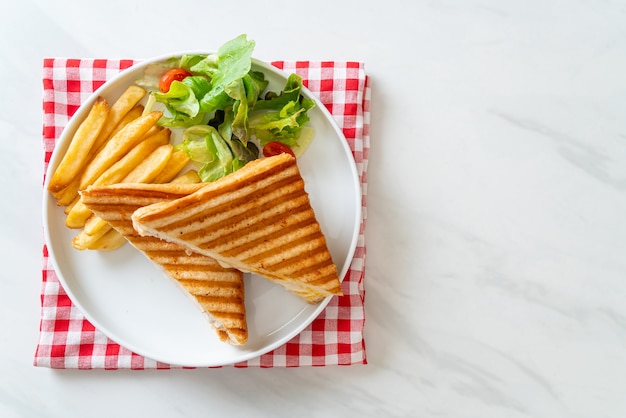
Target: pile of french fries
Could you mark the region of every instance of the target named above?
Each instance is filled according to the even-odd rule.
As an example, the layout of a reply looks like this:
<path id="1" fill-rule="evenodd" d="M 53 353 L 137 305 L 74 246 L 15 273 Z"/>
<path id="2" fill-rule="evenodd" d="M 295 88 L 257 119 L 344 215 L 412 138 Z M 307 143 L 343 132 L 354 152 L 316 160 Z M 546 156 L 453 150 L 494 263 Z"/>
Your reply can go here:
<path id="1" fill-rule="evenodd" d="M 189 170 L 181 174 L 190 160 L 183 150 L 175 150 L 171 142 L 171 130 L 156 125 L 162 115 L 162 111 L 146 111 L 140 102 L 147 93 L 142 87 L 132 85 L 111 105 L 103 97 L 98 97 L 86 117 L 78 127 L 60 163 L 53 173 L 48 184 L 48 190 L 57 200 L 57 205 L 65 207 L 66 227 L 81 230 L 71 243 L 78 250 L 97 250 L 106 251 L 118 248 L 126 242 L 125 238 L 107 223 L 93 213 L 82 203 L 80 192 L 91 185 L 103 186 L 119 183 L 143 183 L 200 182 L 197 172 Z"/>

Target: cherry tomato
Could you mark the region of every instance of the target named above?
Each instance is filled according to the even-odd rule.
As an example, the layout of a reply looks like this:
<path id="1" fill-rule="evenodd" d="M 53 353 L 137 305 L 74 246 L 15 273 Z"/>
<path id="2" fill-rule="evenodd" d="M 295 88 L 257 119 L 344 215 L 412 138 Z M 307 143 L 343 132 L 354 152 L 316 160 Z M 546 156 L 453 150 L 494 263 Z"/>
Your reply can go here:
<path id="1" fill-rule="evenodd" d="M 167 71 L 163 75 L 160 80 L 159 85 L 159 90 L 163 93 L 167 93 L 169 90 L 172 82 L 176 80 L 177 81 L 181 81 L 185 78 L 191 75 L 191 73 L 183 69 L 179 68 L 175 68 Z"/>
<path id="2" fill-rule="evenodd" d="M 290 147 L 280 142 L 274 141 L 273 142 L 269 142 L 264 146 L 263 151 L 263 155 L 266 157 L 274 156 L 283 153 L 289 154 L 295 158 L 295 154 Z"/>

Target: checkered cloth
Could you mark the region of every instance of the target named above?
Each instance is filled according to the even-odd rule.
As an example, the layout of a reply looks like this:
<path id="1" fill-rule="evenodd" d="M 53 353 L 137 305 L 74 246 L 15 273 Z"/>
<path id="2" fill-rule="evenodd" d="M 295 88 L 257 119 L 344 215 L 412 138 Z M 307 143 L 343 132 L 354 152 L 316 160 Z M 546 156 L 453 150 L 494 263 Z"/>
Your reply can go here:
<path id="1" fill-rule="evenodd" d="M 369 111 L 370 95 L 369 80 L 365 73 L 363 64 L 356 62 L 298 62 L 276 61 L 273 65 L 289 73 L 295 72 L 302 76 L 304 83 L 329 110 L 344 133 L 355 159 L 363 190 L 363 217 L 356 252 L 349 271 L 342 284 L 343 296 L 333 298 L 323 312 L 304 331 L 282 346 L 256 358 L 226 367 L 287 367 L 366 364 L 363 328 L 365 319 L 364 306 L 364 285 L 365 252 L 364 229 L 366 216 L 367 170 L 369 143 Z M 42 367 L 84 369 L 171 369 L 180 367 L 162 363 L 136 354 L 110 340 L 87 321 L 65 293 L 48 258 L 47 248 L 44 244 L 42 273 L 40 334 L 33 365 Z M 51 59 L 43 61 L 43 143 L 45 151 L 44 166 L 46 170 L 56 141 L 72 115 L 91 94 L 107 80 L 134 64 L 135 60 L 93 59 Z"/>

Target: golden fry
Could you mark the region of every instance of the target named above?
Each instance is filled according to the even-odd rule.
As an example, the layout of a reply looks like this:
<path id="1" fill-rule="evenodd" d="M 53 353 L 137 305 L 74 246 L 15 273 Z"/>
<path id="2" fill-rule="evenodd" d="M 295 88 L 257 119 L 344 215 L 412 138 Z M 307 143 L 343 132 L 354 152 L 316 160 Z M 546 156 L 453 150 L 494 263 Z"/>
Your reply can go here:
<path id="1" fill-rule="evenodd" d="M 123 179 L 120 183 L 149 183 L 153 181 L 167 164 L 173 152 L 173 147 L 170 143 L 159 147 L 155 150 Z"/>
<path id="2" fill-rule="evenodd" d="M 107 141 L 114 137 L 118 132 L 131 122 L 141 116 L 145 108 L 141 105 L 137 105 L 127 113 L 124 117 L 110 134 L 107 138 L 99 137 L 98 141 L 94 146 L 89 154 L 88 159 L 89 162 L 92 161 L 96 154 L 100 151 Z"/>
<path id="3" fill-rule="evenodd" d="M 155 183 L 168 183 L 179 174 L 188 163 L 190 159 L 184 150 L 178 150 L 173 152 L 167 164 L 163 169 L 159 175 L 152 181 Z"/>
<path id="4" fill-rule="evenodd" d="M 80 196 L 77 195 L 73 201 L 65 208 L 64 213 L 67 215 L 78 201 L 79 201 L 80 197 Z"/>
<path id="5" fill-rule="evenodd" d="M 115 229 L 111 229 L 100 238 L 91 244 L 91 246 L 87 249 L 91 250 L 106 251 L 111 251 L 120 247 L 124 245 L 127 241 L 125 237 L 117 231 Z"/>
<path id="6" fill-rule="evenodd" d="M 109 168 L 99 177 L 93 183 L 94 185 L 103 186 L 114 184 L 121 181 L 144 161 L 146 161 L 154 150 L 163 145 L 169 144 L 170 137 L 170 133 L 169 129 L 163 129 L 156 134 L 143 140 L 132 149 L 123 157 Z M 90 217 L 92 213 L 82 202 L 81 197 L 67 213 L 66 222 L 67 227 L 73 229 L 82 228 Z"/>
<path id="7" fill-rule="evenodd" d="M 80 180 L 80 176 L 76 176 L 69 185 L 62 190 L 56 193 L 53 193 L 53 195 L 57 200 L 57 206 L 67 206 L 71 204 L 78 196 L 78 189 Z"/>
<path id="8" fill-rule="evenodd" d="M 144 138 L 154 135 L 164 128 L 161 127 L 159 126 L 154 126 L 148 130 L 144 135 Z"/>
<path id="9" fill-rule="evenodd" d="M 172 183 L 185 184 L 198 183 L 202 182 L 196 170 L 191 170 L 174 179 L 170 182 Z"/>
<path id="10" fill-rule="evenodd" d="M 152 181 L 159 173 L 167 163 L 173 151 L 173 146 L 168 143 L 157 148 L 122 180 L 122 182 L 132 182 L 147 183 Z M 92 248 L 98 240 L 111 230 L 111 226 L 105 221 L 89 212 L 88 217 L 85 221 L 83 230 L 75 237 L 72 243 L 75 248 L 81 250 Z M 66 224 L 77 221 L 83 220 L 74 215 L 75 210 L 71 211 L 66 220 Z M 82 212 L 80 205 L 89 211 L 84 205 L 80 199 L 74 207 L 77 208 L 76 213 L 84 216 L 87 212 Z"/>
<path id="11" fill-rule="evenodd" d="M 84 227 L 86 222 L 90 217 L 92 213 L 83 203 L 81 198 L 79 197 L 77 201 L 73 204 L 70 210 L 68 211 L 66 219 L 66 226 L 71 229 L 76 229 Z"/>
<path id="12" fill-rule="evenodd" d="M 81 123 L 73 137 L 67 150 L 63 158 L 51 178 L 47 189 L 52 192 L 58 192 L 66 188 L 79 173 L 86 162 L 87 157 L 102 130 L 110 110 L 108 103 L 104 99 L 99 97 L 95 102 L 85 120 Z"/>
<path id="13" fill-rule="evenodd" d="M 112 228 L 108 223 L 96 215 L 92 215 L 88 220 L 84 227 L 83 232 L 88 235 L 94 237 L 99 237 L 103 235 L 107 232 Z"/>
<path id="14" fill-rule="evenodd" d="M 142 105 L 137 105 L 126 114 L 122 119 L 115 127 L 113 131 L 109 134 L 109 138 L 111 138 L 121 130 L 125 126 L 132 121 L 136 119 L 142 115 L 144 108 Z"/>
<path id="15" fill-rule="evenodd" d="M 170 143 L 170 135 L 171 131 L 168 129 L 163 129 L 142 141 L 132 149 L 123 157 L 103 173 L 93 184 L 99 186 L 114 184 L 119 182 L 126 177 L 129 173 L 152 153 L 156 149 L 160 146 Z"/>
<path id="16" fill-rule="evenodd" d="M 73 239 L 72 244 L 77 250 L 85 250 L 89 248 L 113 228 L 105 221 L 93 214 L 87 221 L 82 231 Z"/>
<path id="17" fill-rule="evenodd" d="M 79 189 L 84 189 L 91 184 L 104 172 L 136 145 L 142 138 L 156 123 L 163 114 L 159 111 L 154 111 L 136 119 L 128 124 L 106 143 L 102 149 L 87 166 L 81 178 Z"/>
<path id="18" fill-rule="evenodd" d="M 130 85 L 111 107 L 109 115 L 103 128 L 96 142 L 96 150 L 103 146 L 106 141 L 111 138 L 112 133 L 124 118 L 139 102 L 145 95 L 146 91 L 142 88 L 135 85 Z"/>

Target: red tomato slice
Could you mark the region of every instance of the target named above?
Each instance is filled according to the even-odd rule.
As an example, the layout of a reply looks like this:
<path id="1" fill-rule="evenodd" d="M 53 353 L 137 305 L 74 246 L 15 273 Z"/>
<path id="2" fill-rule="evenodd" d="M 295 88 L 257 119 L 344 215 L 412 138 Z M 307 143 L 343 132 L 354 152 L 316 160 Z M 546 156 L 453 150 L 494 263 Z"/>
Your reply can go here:
<path id="1" fill-rule="evenodd" d="M 290 147 L 280 142 L 274 141 L 273 142 L 269 142 L 264 146 L 263 151 L 263 155 L 266 157 L 274 156 L 283 153 L 289 154 L 295 158 L 295 154 Z"/>
<path id="2" fill-rule="evenodd" d="M 181 81 L 185 78 L 192 75 L 191 73 L 183 69 L 179 68 L 175 68 L 167 71 L 163 75 L 160 80 L 159 85 L 159 89 L 163 94 L 168 92 L 173 81 Z"/>

